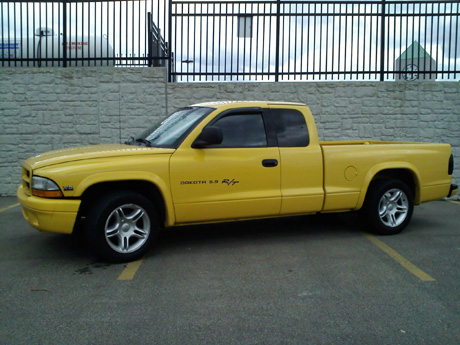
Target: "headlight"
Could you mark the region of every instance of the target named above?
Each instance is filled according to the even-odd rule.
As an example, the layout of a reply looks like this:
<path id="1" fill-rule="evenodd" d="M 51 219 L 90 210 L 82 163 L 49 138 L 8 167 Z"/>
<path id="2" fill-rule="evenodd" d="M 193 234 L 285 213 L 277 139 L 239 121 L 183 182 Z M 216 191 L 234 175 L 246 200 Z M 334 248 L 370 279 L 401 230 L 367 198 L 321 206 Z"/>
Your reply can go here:
<path id="1" fill-rule="evenodd" d="M 64 197 L 60 189 L 57 184 L 53 181 L 49 179 L 43 177 L 37 176 L 33 176 L 32 181 L 32 194 L 35 196 L 51 198 L 55 198 Z"/>

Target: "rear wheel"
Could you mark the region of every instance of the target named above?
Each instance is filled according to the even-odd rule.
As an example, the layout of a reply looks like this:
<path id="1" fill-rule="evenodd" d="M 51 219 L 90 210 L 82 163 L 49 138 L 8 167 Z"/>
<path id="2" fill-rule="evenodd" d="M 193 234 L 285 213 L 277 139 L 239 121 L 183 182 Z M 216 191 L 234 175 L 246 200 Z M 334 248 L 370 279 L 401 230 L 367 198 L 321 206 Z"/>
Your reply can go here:
<path id="1" fill-rule="evenodd" d="M 379 180 L 374 182 L 370 187 L 362 211 L 364 217 L 372 232 L 383 235 L 391 235 L 400 233 L 409 223 L 412 216 L 414 206 L 412 193 L 406 184 L 398 180 Z"/>
<path id="2" fill-rule="evenodd" d="M 144 255 L 158 235 L 158 227 L 156 211 L 152 203 L 142 195 L 127 191 L 116 191 L 103 196 L 96 200 L 89 209 L 86 221 L 85 234 L 91 248 L 97 255 L 106 260 L 113 262 L 125 262 L 135 260 Z"/>

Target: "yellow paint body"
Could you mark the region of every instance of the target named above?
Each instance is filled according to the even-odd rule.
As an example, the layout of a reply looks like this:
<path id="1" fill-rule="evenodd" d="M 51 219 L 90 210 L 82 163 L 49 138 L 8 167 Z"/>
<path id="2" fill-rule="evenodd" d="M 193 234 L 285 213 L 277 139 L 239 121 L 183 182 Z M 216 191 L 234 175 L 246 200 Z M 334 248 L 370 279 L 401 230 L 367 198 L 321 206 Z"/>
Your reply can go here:
<path id="1" fill-rule="evenodd" d="M 451 154 L 451 145 L 444 144 L 367 141 L 319 142 L 313 117 L 308 107 L 298 103 L 244 102 L 217 102 L 199 105 L 215 109 L 197 125 L 176 149 L 167 149 L 126 145 L 101 145 L 80 147 L 49 152 L 26 160 L 23 165 L 22 184 L 18 190 L 18 198 L 23 208 L 24 215 L 30 224 L 43 232 L 72 233 L 81 204 L 88 201 L 80 199 L 86 190 L 102 183 L 114 183 L 130 181 L 142 181 L 155 187 L 161 196 L 165 211 L 165 226 L 214 222 L 328 212 L 335 212 L 361 209 L 369 185 L 376 175 L 386 170 L 403 169 L 410 173 L 415 183 L 415 204 L 438 199 L 448 195 L 451 184 L 451 177 L 447 172 L 448 161 Z M 309 132 L 310 141 L 307 147 L 201 148 L 192 148 L 192 144 L 207 124 L 226 110 L 247 107 L 266 109 L 296 109 L 304 115 Z M 31 180 L 34 175 L 52 179 L 61 189 L 65 198 L 57 199 L 47 199 L 31 196 Z M 260 163 L 267 159 L 275 159 L 280 163 L 275 167 L 266 168 Z"/>

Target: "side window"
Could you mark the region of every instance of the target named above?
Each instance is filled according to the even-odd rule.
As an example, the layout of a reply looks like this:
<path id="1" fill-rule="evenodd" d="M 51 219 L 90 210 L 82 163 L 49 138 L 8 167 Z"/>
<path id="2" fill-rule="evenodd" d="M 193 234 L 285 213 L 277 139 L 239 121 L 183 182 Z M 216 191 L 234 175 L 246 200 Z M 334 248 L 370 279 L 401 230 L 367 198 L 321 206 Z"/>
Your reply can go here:
<path id="1" fill-rule="evenodd" d="M 223 141 L 220 145 L 212 146 L 215 147 L 263 147 L 267 146 L 267 141 L 263 119 L 261 114 L 240 114 L 236 115 L 231 115 L 223 117 L 212 125 L 218 127 L 223 131 Z"/>
<path id="2" fill-rule="evenodd" d="M 292 109 L 272 109 L 271 111 L 274 120 L 278 143 L 278 147 L 306 147 L 309 143 L 309 135 L 307 126 L 303 114 L 296 110 Z"/>

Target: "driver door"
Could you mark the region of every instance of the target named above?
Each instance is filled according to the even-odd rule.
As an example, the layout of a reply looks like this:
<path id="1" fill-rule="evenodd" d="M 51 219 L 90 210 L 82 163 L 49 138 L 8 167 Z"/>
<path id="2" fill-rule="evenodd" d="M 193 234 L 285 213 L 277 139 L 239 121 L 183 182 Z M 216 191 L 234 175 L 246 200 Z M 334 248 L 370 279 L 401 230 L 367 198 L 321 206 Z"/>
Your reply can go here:
<path id="1" fill-rule="evenodd" d="M 222 116 L 218 116 L 208 124 L 221 129 L 223 134 L 223 140 L 221 144 L 202 148 L 192 148 L 189 142 L 184 142 L 171 157 L 170 165 L 171 187 L 176 217 L 176 223 L 180 224 L 197 222 L 252 218 L 276 215 L 280 213 L 281 204 L 279 150 L 275 145 L 271 145 L 270 137 L 273 133 L 267 132 L 267 120 L 262 110 L 255 111 L 235 110 Z"/>

